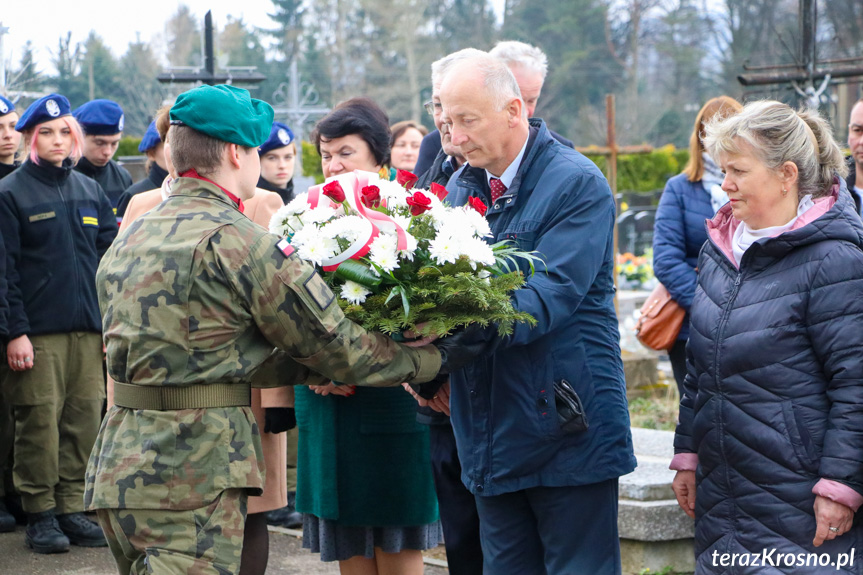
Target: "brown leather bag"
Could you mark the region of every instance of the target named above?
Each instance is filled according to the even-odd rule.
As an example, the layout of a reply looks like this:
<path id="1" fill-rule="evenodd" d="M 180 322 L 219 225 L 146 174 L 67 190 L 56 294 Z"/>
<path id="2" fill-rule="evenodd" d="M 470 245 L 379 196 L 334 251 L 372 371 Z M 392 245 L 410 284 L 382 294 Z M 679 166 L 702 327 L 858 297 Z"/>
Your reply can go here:
<path id="1" fill-rule="evenodd" d="M 647 347 L 659 351 L 670 349 L 674 344 L 681 329 L 686 313 L 672 298 L 667 289 L 660 283 L 654 289 L 640 310 L 641 314 L 635 328 L 638 340 Z"/>

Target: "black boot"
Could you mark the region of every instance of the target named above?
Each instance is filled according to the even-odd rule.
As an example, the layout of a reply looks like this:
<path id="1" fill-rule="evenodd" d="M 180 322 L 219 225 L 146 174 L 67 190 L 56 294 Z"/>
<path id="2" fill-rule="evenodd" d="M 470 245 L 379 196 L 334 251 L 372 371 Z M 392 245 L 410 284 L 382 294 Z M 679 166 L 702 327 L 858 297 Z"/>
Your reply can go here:
<path id="1" fill-rule="evenodd" d="M 90 520 L 82 513 L 78 513 L 62 514 L 57 517 L 60 529 L 65 533 L 71 543 L 83 547 L 104 547 L 108 545 L 100 526 Z"/>
<path id="2" fill-rule="evenodd" d="M 70 542 L 60 529 L 53 509 L 44 512 L 34 513 L 28 513 L 28 524 L 25 535 L 26 546 L 41 554 L 60 553 L 69 551 Z"/>
<path id="3" fill-rule="evenodd" d="M 9 513 L 2 499 L 0 499 L 0 533 L 2 533 L 14 531 L 16 524 L 15 519 L 13 515 Z"/>
<path id="4" fill-rule="evenodd" d="M 288 493 L 288 505 L 284 507 L 267 513 L 267 523 L 270 525 L 279 526 L 294 529 L 301 527 L 303 523 L 302 514 L 295 510 L 295 503 L 296 493 L 292 491 Z"/>

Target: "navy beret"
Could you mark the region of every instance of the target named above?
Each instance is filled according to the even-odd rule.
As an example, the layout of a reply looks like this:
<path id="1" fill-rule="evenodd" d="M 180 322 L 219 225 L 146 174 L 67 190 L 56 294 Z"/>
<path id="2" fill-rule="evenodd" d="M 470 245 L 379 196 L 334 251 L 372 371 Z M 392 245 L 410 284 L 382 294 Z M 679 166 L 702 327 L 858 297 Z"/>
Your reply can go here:
<path id="1" fill-rule="evenodd" d="M 74 115 L 86 135 L 113 135 L 122 132 L 124 128 L 124 116 L 122 108 L 115 102 L 104 99 L 97 99 L 86 103 L 75 110 Z"/>
<path id="2" fill-rule="evenodd" d="M 22 132 L 37 125 L 57 118 L 71 115 L 71 106 L 67 98 L 59 94 L 53 93 L 39 99 L 28 107 L 17 123 L 15 129 L 20 132 Z"/>
<path id="3" fill-rule="evenodd" d="M 161 143 L 161 139 L 157 130 L 156 127 L 155 121 L 152 121 L 149 125 L 138 147 L 138 152 L 144 153 Z"/>
<path id="4" fill-rule="evenodd" d="M 15 111 L 15 107 L 13 103 L 9 100 L 1 95 L 0 96 L 0 116 L 2 116 Z"/>
<path id="5" fill-rule="evenodd" d="M 263 155 L 271 150 L 287 146 L 294 140 L 295 136 L 288 126 L 279 122 L 273 122 L 269 137 L 259 148 L 259 154 Z"/>
<path id="6" fill-rule="evenodd" d="M 251 98 L 247 90 L 224 84 L 212 86 L 204 85 L 180 94 L 170 110 L 171 125 L 185 125 L 218 140 L 247 147 L 258 147 L 266 141 L 273 121 L 274 111 L 270 105 L 260 100 Z"/>

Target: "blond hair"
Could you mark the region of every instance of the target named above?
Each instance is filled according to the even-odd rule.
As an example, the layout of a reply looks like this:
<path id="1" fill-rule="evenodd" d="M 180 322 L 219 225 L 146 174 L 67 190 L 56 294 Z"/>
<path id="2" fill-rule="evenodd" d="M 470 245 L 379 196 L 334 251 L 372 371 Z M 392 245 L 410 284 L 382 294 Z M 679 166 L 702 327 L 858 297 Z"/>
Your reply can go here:
<path id="1" fill-rule="evenodd" d="M 800 198 L 810 194 L 814 197 L 829 195 L 836 174 L 844 177 L 847 173 L 847 168 L 840 148 L 833 137 L 830 125 L 817 111 L 802 109 L 796 111 L 785 104 L 775 101 L 764 100 L 750 103 L 744 106 L 741 112 L 726 119 L 716 118 L 705 126 L 704 146 L 715 160 L 720 153 L 741 154 L 741 142 L 748 144 L 757 156 L 769 169 L 778 170 L 786 162 L 795 163 L 798 171 L 798 194 Z"/>
<path id="2" fill-rule="evenodd" d="M 690 138 L 689 153 L 689 159 L 683 171 L 690 182 L 698 182 L 704 177 L 704 166 L 703 153 L 705 149 L 701 141 L 706 123 L 718 116 L 727 117 L 740 111 L 743 107 L 736 99 L 723 95 L 708 100 L 701 109 L 696 116 L 693 131 Z"/>

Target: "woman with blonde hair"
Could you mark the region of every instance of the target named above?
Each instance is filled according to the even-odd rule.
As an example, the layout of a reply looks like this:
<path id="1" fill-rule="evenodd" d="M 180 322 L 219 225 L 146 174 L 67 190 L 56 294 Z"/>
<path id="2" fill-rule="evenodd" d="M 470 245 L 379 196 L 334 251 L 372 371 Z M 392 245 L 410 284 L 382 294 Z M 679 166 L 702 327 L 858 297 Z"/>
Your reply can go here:
<path id="1" fill-rule="evenodd" d="M 860 355 L 863 333 L 863 227 L 850 196 L 839 188 L 846 166 L 829 124 L 814 111 L 796 111 L 777 101 L 748 103 L 738 114 L 706 123 L 704 146 L 726 175 L 721 185 L 730 200 L 707 224 L 708 239 L 698 259 L 698 282 L 692 302 L 686 374 L 671 468 L 678 471 L 672 486 L 683 510 L 695 519 L 696 573 L 863 573 L 859 550 L 863 528 L 853 518 L 863 499 L 863 365 Z"/>
<path id="2" fill-rule="evenodd" d="M 97 183 L 72 169 L 83 152 L 83 135 L 65 96 L 52 93 L 34 102 L 23 114 L 15 127 L 29 144 L 29 157 L 18 169 L 0 181 L 0 230 L 6 250 L 9 313 L 7 359 L 10 370 L 3 383 L 4 398 L 12 407 L 15 424 L 13 479 L 29 521 L 24 542 L 37 553 L 67 552 L 70 543 L 85 546 L 107 546 L 100 528 L 83 515 L 85 469 L 98 431 L 104 392 L 102 368 L 101 317 L 96 294 L 95 276 L 99 261 L 117 234 L 117 225 L 109 199 Z"/>
<path id="3" fill-rule="evenodd" d="M 727 202 L 727 197 L 721 188 L 722 172 L 706 152 L 701 140 L 705 125 L 715 117 L 726 117 L 742 109 L 742 104 L 727 96 L 719 96 L 708 101 L 697 114 L 689 145 L 690 157 L 682 173 L 670 179 L 667 183 L 660 200 L 656 215 L 653 245 L 654 253 L 654 274 L 680 306 L 689 311 L 696 284 L 696 263 L 699 252 L 707 237 L 703 222 L 714 215 L 719 208 Z M 689 318 L 687 313 L 675 343 L 669 352 L 673 372 L 681 397 L 683 379 L 685 375 L 685 347 L 689 332 Z"/>

